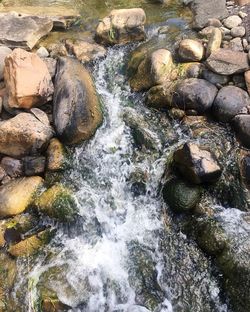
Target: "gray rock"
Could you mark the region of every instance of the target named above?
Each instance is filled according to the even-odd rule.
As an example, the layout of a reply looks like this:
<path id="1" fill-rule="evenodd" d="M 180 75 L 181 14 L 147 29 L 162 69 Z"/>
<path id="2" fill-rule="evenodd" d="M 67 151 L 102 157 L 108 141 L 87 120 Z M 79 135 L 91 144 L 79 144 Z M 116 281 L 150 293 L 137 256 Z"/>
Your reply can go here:
<path id="1" fill-rule="evenodd" d="M 26 176 L 30 176 L 39 175 L 43 173 L 44 173 L 45 169 L 46 159 L 44 156 L 37 157 L 27 156 L 22 159 L 23 163 L 24 173 Z"/>
<path id="2" fill-rule="evenodd" d="M 243 113 L 247 113 L 247 109 L 250 104 L 249 96 L 248 93 L 240 88 L 233 86 L 226 86 L 221 89 L 218 93 L 215 99 L 212 110 L 215 117 L 220 121 L 225 122 L 229 122 L 237 115 Z"/>
<path id="3" fill-rule="evenodd" d="M 3 80 L 4 76 L 3 74 L 4 74 L 5 59 L 12 51 L 11 49 L 5 46 L 0 46 L 0 81 Z"/>
<path id="4" fill-rule="evenodd" d="M 1 167 L 3 168 L 7 175 L 11 177 L 12 178 L 16 178 L 22 176 L 23 172 L 23 165 L 21 161 L 20 160 L 9 157 L 3 157 L 1 161 Z"/>
<path id="5" fill-rule="evenodd" d="M 245 72 L 249 67 L 249 63 L 247 53 L 234 51 L 227 49 L 219 49 L 210 55 L 206 62 L 207 67 L 217 74 L 228 75 L 232 75 L 232 74 Z"/>
<path id="6" fill-rule="evenodd" d="M 193 0 L 191 6 L 192 9 L 194 13 L 194 26 L 199 29 L 203 28 L 207 24 L 209 19 L 213 18 L 222 19 L 228 16 L 228 12 L 226 6 L 226 0 L 219 0 L 221 1 L 215 0 L 209 0 L 211 1 L 203 0 Z"/>
<path id="7" fill-rule="evenodd" d="M 57 72 L 55 80 L 55 90 L 53 102 L 53 120 L 56 131 L 58 135 L 65 144 L 76 144 L 89 139 L 95 132 L 102 121 L 102 114 L 99 100 L 96 93 L 92 79 L 89 73 L 79 61 L 69 58 L 59 58 Z"/>
<path id="8" fill-rule="evenodd" d="M 242 43 L 242 42 L 241 38 L 237 37 L 238 38 L 235 38 L 231 40 L 230 39 L 229 46 L 227 47 L 233 51 L 243 52 L 244 50 Z"/>
<path id="9" fill-rule="evenodd" d="M 175 92 L 173 97 L 173 101 L 175 105 L 179 108 L 187 110 L 193 109 L 197 111 L 198 113 L 202 114 L 211 108 L 212 105 L 218 90 L 214 85 L 207 81 L 202 79 L 190 78 L 191 79 L 186 79 L 178 83 L 175 89 Z"/>
<path id="10" fill-rule="evenodd" d="M 237 27 L 232 28 L 230 33 L 232 33 L 230 34 L 234 37 L 242 37 L 244 36 L 246 32 L 245 27 L 241 26 L 237 26 Z"/>
<path id="11" fill-rule="evenodd" d="M 56 73 L 56 69 L 57 61 L 56 59 L 49 57 L 45 57 L 47 58 L 43 58 L 43 60 L 46 64 L 48 69 L 52 79 L 53 78 L 54 78 Z"/>
<path id="12" fill-rule="evenodd" d="M 222 24 L 219 19 L 214 18 L 210 18 L 209 20 L 208 18 L 208 21 L 206 25 L 206 26 L 221 27 L 222 25 Z"/>
<path id="13" fill-rule="evenodd" d="M 250 148 L 250 115 L 237 115 L 233 120 L 233 125 L 235 129 L 237 135 L 240 141 L 245 147 Z"/>
<path id="14" fill-rule="evenodd" d="M 45 17 L 38 17 L 20 16 L 15 13 L 2 13 L 0 16 L 0 44 L 5 45 L 12 48 L 23 48 L 29 50 L 33 48 L 40 39 L 46 35 L 52 30 L 53 24 L 52 20 Z"/>
<path id="15" fill-rule="evenodd" d="M 221 75 L 215 73 L 209 70 L 206 69 L 202 71 L 202 78 L 206 80 L 215 85 L 219 84 L 220 85 L 224 85 L 228 83 L 229 81 L 229 76 Z"/>
<path id="16" fill-rule="evenodd" d="M 45 47 L 40 47 L 36 52 L 37 55 L 42 58 L 45 58 L 49 56 L 49 53 Z"/>
<path id="17" fill-rule="evenodd" d="M 222 171 L 217 161 L 210 151 L 203 149 L 196 144 L 192 143 L 185 143 L 183 147 L 175 151 L 173 157 L 175 166 L 187 180 L 191 183 L 198 184 L 216 182 L 220 178 Z"/>
<path id="18" fill-rule="evenodd" d="M 231 29 L 238 26 L 242 23 L 242 19 L 237 15 L 234 15 L 230 16 L 223 21 L 224 26 L 230 29 Z"/>

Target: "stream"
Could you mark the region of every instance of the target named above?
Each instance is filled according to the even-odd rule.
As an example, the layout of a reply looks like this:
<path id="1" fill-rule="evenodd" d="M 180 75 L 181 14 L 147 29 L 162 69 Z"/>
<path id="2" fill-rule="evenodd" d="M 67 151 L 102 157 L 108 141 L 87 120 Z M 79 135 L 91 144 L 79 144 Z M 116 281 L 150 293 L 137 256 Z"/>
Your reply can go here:
<path id="1" fill-rule="evenodd" d="M 97 90 L 103 106 L 104 122 L 90 141 L 79 146 L 73 152 L 73 167 L 64 174 L 63 182 L 74 189 L 79 211 L 76 221 L 66 226 L 50 224 L 58 229 L 55 237 L 38 258 L 31 260 L 18 260 L 19 277 L 13 293 L 16 301 L 20 303 L 21 311 L 39 311 L 39 296 L 46 288 L 55 293 L 62 303 L 70 307 L 65 311 L 84 312 L 222 312 L 229 311 L 226 297 L 220 290 L 220 277 L 211 263 L 194 243 L 183 234 L 174 222 L 171 212 L 163 201 L 160 190 L 167 161 L 172 149 L 190 139 L 179 123 L 167 120 L 163 115 L 144 107 L 144 94 L 131 93 L 126 76 L 126 64 L 129 54 L 137 45 L 128 45 L 123 47 L 108 48 L 107 57 L 90 66 Z M 134 111 L 148 121 L 151 136 L 155 136 L 157 148 L 153 151 L 136 146 L 131 130 L 124 121 L 124 115 Z M 160 25 L 167 20 L 172 30 L 171 41 L 176 33 L 188 31 L 188 22 L 178 16 L 179 5 L 175 4 L 163 10 L 155 25 Z M 128 7 L 142 5 L 149 14 L 149 22 L 155 21 L 156 9 L 159 5 L 138 1 L 129 1 Z M 103 1 L 98 12 L 101 16 L 114 7 L 120 7 L 122 1 Z M 148 26 L 147 30 L 149 39 L 157 33 L 157 27 Z M 144 183 L 134 183 L 132 178 L 138 174 L 144 177 Z M 98 14 L 95 10 L 90 20 L 95 20 Z M 166 135 L 168 127 L 172 135 Z M 40 1 L 34 1 L 35 5 L 40 5 Z M 92 6 L 96 5 L 97 1 L 93 1 Z M 84 0 L 82 10 L 84 12 Z"/>

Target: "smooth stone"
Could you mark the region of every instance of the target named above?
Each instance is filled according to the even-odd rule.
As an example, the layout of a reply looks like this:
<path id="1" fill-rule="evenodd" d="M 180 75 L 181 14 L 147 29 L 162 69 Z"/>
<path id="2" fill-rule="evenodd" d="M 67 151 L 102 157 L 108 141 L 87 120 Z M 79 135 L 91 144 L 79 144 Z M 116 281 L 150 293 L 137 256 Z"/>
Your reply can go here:
<path id="1" fill-rule="evenodd" d="M 218 28 L 214 28 L 209 36 L 206 52 L 206 58 L 210 56 L 211 54 L 219 49 L 220 49 L 222 41 L 222 33 L 220 29 Z"/>
<path id="2" fill-rule="evenodd" d="M 204 48 L 202 44 L 199 41 L 190 39 L 185 39 L 180 42 L 178 52 L 180 57 L 185 61 L 201 61 L 204 55 Z"/>
<path id="3" fill-rule="evenodd" d="M 238 115 L 234 117 L 233 121 L 233 125 L 237 135 L 240 141 L 245 147 L 250 148 L 250 115 Z"/>
<path id="4" fill-rule="evenodd" d="M 238 26 L 242 23 L 242 19 L 237 15 L 234 15 L 230 16 L 223 21 L 224 26 L 230 29 L 231 29 Z"/>
<path id="5" fill-rule="evenodd" d="M 229 76 L 221 75 L 215 73 L 209 70 L 206 69 L 202 71 L 202 78 L 206 80 L 215 85 L 219 84 L 220 85 L 224 85 L 228 83 L 229 81 Z"/>
<path id="6" fill-rule="evenodd" d="M 67 161 L 67 158 L 66 151 L 63 145 L 57 138 L 53 138 L 50 142 L 46 152 L 47 160 L 47 170 L 54 172 L 55 171 L 59 171 L 64 169 L 66 165 Z"/>
<path id="7" fill-rule="evenodd" d="M 234 37 L 242 37 L 244 36 L 246 32 L 245 27 L 241 26 L 238 26 L 231 29 L 231 35 Z"/>
<path id="8" fill-rule="evenodd" d="M 226 122 L 230 122 L 236 115 L 241 114 L 246 114 L 248 110 L 248 106 L 250 105 L 250 99 L 248 93 L 240 88 L 233 86 L 227 86 L 220 89 L 215 99 L 212 110 L 214 115 L 219 121 Z"/>

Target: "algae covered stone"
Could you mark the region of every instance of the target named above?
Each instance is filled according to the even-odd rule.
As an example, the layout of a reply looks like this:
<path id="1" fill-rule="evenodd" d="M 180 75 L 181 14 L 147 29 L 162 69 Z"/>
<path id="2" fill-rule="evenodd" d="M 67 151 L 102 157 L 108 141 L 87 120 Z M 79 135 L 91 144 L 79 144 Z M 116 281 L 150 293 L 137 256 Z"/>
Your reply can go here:
<path id="1" fill-rule="evenodd" d="M 64 222 L 73 220 L 74 216 L 77 212 L 77 206 L 72 191 L 63 185 L 58 183 L 50 188 L 46 191 L 35 201 L 35 205 L 39 211 L 51 217 L 59 220 Z"/>
<path id="2" fill-rule="evenodd" d="M 199 187 L 188 184 L 185 182 L 174 178 L 170 180 L 164 185 L 162 192 L 164 200 L 170 207 L 172 209 L 176 212 L 187 212 L 193 210 L 200 201 L 201 197 L 201 190 Z"/>
<path id="3" fill-rule="evenodd" d="M 21 213 L 27 209 L 32 202 L 38 189 L 43 186 L 43 178 L 36 176 L 30 177 L 20 178 L 10 182 L 0 187 L 0 196 L 1 200 L 0 213 L 0 217 L 7 217 L 16 215 Z"/>

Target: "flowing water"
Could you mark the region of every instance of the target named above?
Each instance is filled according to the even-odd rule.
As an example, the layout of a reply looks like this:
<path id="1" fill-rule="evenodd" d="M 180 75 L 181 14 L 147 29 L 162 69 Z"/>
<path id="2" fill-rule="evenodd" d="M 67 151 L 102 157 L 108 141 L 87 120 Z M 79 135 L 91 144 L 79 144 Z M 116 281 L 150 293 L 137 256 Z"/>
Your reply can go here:
<path id="1" fill-rule="evenodd" d="M 218 277 L 210 262 L 195 245 L 175 226 L 168 208 L 164 204 L 160 194 L 161 182 L 171 150 L 187 138 L 179 124 L 166 122 L 162 116 L 147 109 L 143 104 L 144 95 L 131 93 L 126 78 L 125 66 L 129 53 L 135 46 L 109 48 L 107 57 L 91 67 L 97 90 L 102 102 L 104 114 L 104 123 L 91 140 L 75 149 L 73 168 L 66 173 L 64 182 L 75 190 L 75 196 L 78 203 L 79 213 L 78 220 L 67 227 L 54 224 L 58 229 L 56 236 L 52 242 L 36 260 L 18 260 L 19 270 L 19 282 L 15 285 L 14 296 L 22 311 L 39 311 L 39 297 L 44 288 L 54 291 L 63 303 L 71 307 L 71 311 L 102 312 L 144 312 L 148 311 L 161 312 L 181 311 L 204 312 L 216 311 L 221 312 L 229 311 L 220 290 Z M 149 133 L 156 138 L 156 147 L 153 151 L 136 147 L 131 130 L 124 122 L 124 112 L 135 112 L 147 120 L 150 125 Z M 135 187 L 133 177 L 139 172 L 145 178 L 142 190 Z M 184 31 L 187 24 L 184 20 L 174 26 Z M 166 127 L 171 129 L 171 135 L 167 135 Z M 172 10 L 170 15 L 174 18 L 176 11 Z M 107 7 L 113 3 L 106 1 Z M 142 3 L 146 1 L 130 1 Z"/>

